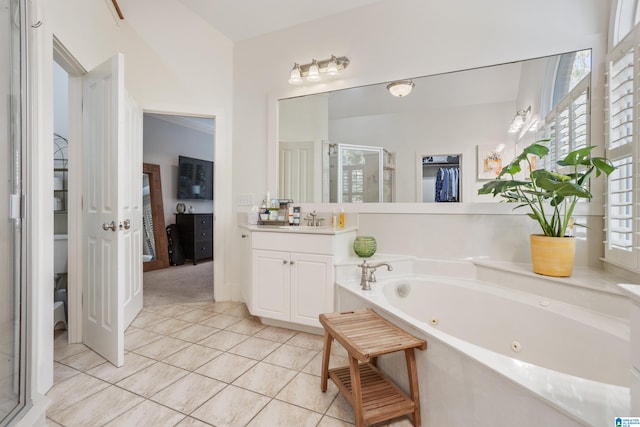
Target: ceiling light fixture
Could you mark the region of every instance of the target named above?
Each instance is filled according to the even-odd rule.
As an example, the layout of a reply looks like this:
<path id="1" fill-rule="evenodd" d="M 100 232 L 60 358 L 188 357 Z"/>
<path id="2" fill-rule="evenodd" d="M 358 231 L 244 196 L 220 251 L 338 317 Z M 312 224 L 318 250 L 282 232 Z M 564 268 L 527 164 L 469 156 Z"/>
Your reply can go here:
<path id="1" fill-rule="evenodd" d="M 411 92 L 415 85 L 411 80 L 401 80 L 392 82 L 387 85 L 387 89 L 392 96 L 398 97 L 402 97 L 407 96 Z"/>
<path id="2" fill-rule="evenodd" d="M 332 54 L 330 59 L 320 61 L 313 59 L 309 64 L 301 64 L 295 63 L 290 73 L 289 83 L 293 85 L 299 85 L 305 80 L 311 82 L 316 82 L 321 80 L 323 74 L 327 74 L 331 76 L 335 76 L 339 74 L 341 70 L 345 69 L 349 64 L 349 59 L 345 57 L 337 57 Z"/>

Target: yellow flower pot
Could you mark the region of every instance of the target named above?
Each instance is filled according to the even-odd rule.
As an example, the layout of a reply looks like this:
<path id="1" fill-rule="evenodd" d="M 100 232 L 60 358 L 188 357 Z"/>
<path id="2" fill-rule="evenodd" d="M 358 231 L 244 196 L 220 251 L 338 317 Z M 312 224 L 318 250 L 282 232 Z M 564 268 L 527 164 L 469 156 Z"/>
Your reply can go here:
<path id="1" fill-rule="evenodd" d="M 574 263 L 576 238 L 574 237 L 552 237 L 541 235 L 531 235 L 530 239 L 531 255 L 533 272 L 546 276 L 559 277 L 566 277 L 571 276 Z"/>

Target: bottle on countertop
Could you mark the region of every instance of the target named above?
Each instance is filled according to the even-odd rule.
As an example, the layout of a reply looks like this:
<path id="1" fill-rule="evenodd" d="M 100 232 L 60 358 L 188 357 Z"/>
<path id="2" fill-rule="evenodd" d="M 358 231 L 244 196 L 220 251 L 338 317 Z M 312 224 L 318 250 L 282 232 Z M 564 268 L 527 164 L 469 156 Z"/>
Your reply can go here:
<path id="1" fill-rule="evenodd" d="M 290 226 L 294 225 L 294 210 L 293 206 L 288 206 L 288 223 Z"/>
<path id="2" fill-rule="evenodd" d="M 344 228 L 345 226 L 345 214 L 344 209 L 342 206 L 341 209 L 339 219 L 339 226 L 340 228 Z"/>
<path id="3" fill-rule="evenodd" d="M 299 226 L 300 224 L 300 208 L 299 206 L 295 206 L 294 208 L 293 206 L 294 217 L 294 221 L 293 225 L 295 226 Z"/>
<path id="4" fill-rule="evenodd" d="M 338 224 L 337 223 L 337 216 L 334 208 L 333 210 L 332 208 L 331 223 L 332 228 L 336 228 Z"/>

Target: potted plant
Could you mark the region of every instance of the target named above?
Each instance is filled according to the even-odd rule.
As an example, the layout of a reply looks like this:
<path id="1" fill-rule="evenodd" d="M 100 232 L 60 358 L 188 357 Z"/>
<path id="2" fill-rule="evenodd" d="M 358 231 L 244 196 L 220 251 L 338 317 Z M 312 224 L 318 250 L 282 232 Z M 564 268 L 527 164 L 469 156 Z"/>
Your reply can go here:
<path id="1" fill-rule="evenodd" d="M 533 155 L 541 159 L 548 154 L 549 150 L 543 143 L 549 140 L 541 140 L 529 146 L 508 165 L 504 167 L 496 179 L 486 183 L 478 190 L 478 194 L 491 194 L 502 197 L 508 202 L 520 203 L 514 209 L 527 206 L 530 211 L 527 215 L 540 224 L 543 234 L 530 236 L 533 271 L 540 274 L 558 277 L 571 276 L 575 251 L 575 238 L 567 235 L 567 230 L 573 226 L 573 213 L 579 199 L 591 199 L 592 195 L 589 189 L 589 178 L 594 171 L 597 177 L 604 173 L 608 176 L 616 168 L 604 157 L 591 157 L 591 152 L 595 147 L 591 146 L 577 149 L 568 153 L 565 158 L 557 162 L 558 166 L 570 168 L 570 173 L 561 173 L 544 169 L 536 169 L 532 164 Z M 526 179 L 520 179 L 516 176 L 522 171 L 521 165 L 524 161 L 528 167 L 524 173 Z"/>

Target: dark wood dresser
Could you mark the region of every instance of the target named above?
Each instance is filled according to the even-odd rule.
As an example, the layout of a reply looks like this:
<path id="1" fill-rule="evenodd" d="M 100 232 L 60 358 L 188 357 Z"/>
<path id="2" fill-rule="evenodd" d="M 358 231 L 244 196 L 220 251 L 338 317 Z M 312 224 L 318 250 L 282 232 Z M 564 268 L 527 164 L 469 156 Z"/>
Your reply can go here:
<path id="1" fill-rule="evenodd" d="M 197 213 L 195 214 L 176 214 L 176 224 L 179 230 L 179 234 L 185 258 L 192 260 L 195 266 L 198 260 L 205 259 L 213 257 L 213 213 Z"/>

